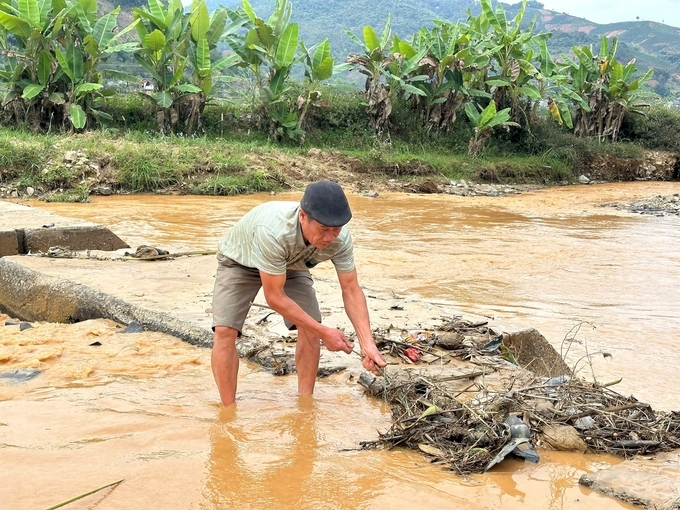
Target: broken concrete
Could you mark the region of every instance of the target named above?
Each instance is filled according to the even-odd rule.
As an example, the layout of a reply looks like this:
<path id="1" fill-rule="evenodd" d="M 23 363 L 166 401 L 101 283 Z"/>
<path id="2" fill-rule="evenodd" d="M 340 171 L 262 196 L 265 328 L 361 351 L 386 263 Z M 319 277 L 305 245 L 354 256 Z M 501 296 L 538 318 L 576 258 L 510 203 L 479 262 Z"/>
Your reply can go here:
<path id="1" fill-rule="evenodd" d="M 531 371 L 538 376 L 549 377 L 555 377 L 572 373 L 562 357 L 552 346 L 542 334 L 535 329 L 531 328 L 509 334 L 503 338 L 503 343 L 511 352 L 519 365 Z"/>
<path id="2" fill-rule="evenodd" d="M 18 234 L 16 230 L 7 230 L 5 231 L 0 231 L 0 257 L 15 255 L 20 254 Z"/>
<path id="3" fill-rule="evenodd" d="M 86 226 L 60 227 L 45 229 L 24 229 L 24 244 L 22 253 L 47 252 L 50 247 L 59 246 L 66 247 L 74 251 L 85 250 L 93 250 L 112 251 L 131 247 L 107 228 L 101 225 L 88 225 Z"/>
<path id="4" fill-rule="evenodd" d="M 11 316 L 29 321 L 45 321 L 62 323 L 77 322 L 90 319 L 107 318 L 126 325 L 132 322 L 138 322 L 148 330 L 167 333 L 194 345 L 206 347 L 212 345 L 212 335 L 211 331 L 181 320 L 168 314 L 139 307 L 115 297 L 67 280 L 46 276 L 40 273 L 4 259 L 0 259 L 0 310 Z"/>
<path id="5" fill-rule="evenodd" d="M 0 257 L 41 252 L 47 252 L 51 247 L 60 246 L 74 250 L 94 250 L 113 251 L 131 247 L 105 226 L 58 216 L 48 212 L 20 204 L 0 201 Z"/>
<path id="6" fill-rule="evenodd" d="M 582 475 L 579 481 L 581 485 L 619 500 L 651 510 L 673 510 L 680 509 L 680 451 L 659 454 L 652 458 L 637 458 L 595 473 Z"/>

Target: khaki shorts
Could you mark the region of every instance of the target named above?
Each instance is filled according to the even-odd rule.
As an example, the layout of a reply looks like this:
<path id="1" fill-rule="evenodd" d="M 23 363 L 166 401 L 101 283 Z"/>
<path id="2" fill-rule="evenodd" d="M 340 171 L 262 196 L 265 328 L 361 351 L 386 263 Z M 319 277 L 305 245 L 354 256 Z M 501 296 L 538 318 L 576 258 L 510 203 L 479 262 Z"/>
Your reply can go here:
<path id="1" fill-rule="evenodd" d="M 216 326 L 226 326 L 237 330 L 240 336 L 245 320 L 250 308 L 250 303 L 254 300 L 262 285 L 259 270 L 241 265 L 229 258 L 218 255 L 218 264 L 213 295 L 213 331 Z M 321 323 L 321 315 L 310 272 L 306 270 L 289 270 L 286 274 L 286 282 L 284 288 L 285 294 L 298 304 L 306 313 Z M 295 325 L 284 319 L 286 326 L 290 329 L 296 329 Z"/>

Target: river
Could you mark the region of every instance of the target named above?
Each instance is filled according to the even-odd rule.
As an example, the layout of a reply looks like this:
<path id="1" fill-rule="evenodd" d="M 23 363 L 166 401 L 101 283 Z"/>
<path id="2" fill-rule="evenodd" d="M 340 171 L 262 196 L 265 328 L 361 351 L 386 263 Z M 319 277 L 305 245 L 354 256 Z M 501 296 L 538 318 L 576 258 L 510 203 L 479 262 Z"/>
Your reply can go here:
<path id="1" fill-rule="evenodd" d="M 0 462 L 6 466 L 2 491 L 17 508 L 40 508 L 125 476 L 121 486 L 89 497 L 81 508 L 472 508 L 629 508 L 578 486 L 578 475 L 619 461 L 611 457 L 544 452 L 538 466 L 508 459 L 488 474 L 464 479 L 429 464 L 417 452 L 356 451 L 357 442 L 389 427 L 389 411 L 337 377 L 320 386 L 313 401 L 296 398 L 293 378 L 275 378 L 243 363 L 238 388 L 250 395 L 232 411 L 217 406 L 207 352 L 148 332 L 130 341 L 117 339 L 112 323 L 96 321 L 73 326 L 43 325 L 34 332 L 31 341 L 17 344 L 18 333 L 4 334 L 0 362 L 28 365 L 58 359 L 52 372 L 21 387 L 0 387 Z M 680 183 L 625 183 L 551 188 L 503 197 L 465 197 L 385 193 L 376 198 L 349 196 L 354 215 L 351 224 L 362 285 L 412 295 L 468 313 L 487 316 L 510 329 L 535 326 L 559 351 L 568 333 L 578 328 L 570 361 L 586 376 L 608 381 L 623 378 L 615 389 L 666 410 L 680 408 L 680 386 L 670 383 L 680 368 L 680 218 L 635 215 L 600 205 L 680 192 Z M 36 207 L 106 225 L 133 246 L 140 244 L 213 249 L 220 236 L 249 208 L 266 200 L 299 199 L 299 193 L 272 196 L 212 197 L 146 195 L 94 197 L 92 204 L 30 203 Z M 72 345 L 105 337 L 108 351 L 106 370 L 88 359 L 87 348 Z M 594 355 L 591 365 L 578 360 L 585 349 Z M 331 269 L 318 269 L 317 276 L 332 277 Z"/>

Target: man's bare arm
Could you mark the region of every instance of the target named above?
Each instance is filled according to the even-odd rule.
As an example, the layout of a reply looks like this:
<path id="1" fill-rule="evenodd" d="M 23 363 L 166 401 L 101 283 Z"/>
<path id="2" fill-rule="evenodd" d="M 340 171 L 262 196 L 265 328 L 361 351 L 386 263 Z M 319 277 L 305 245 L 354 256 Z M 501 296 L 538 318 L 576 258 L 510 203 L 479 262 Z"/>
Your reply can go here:
<path id="1" fill-rule="evenodd" d="M 356 270 L 345 273 L 338 273 L 338 279 L 341 286 L 343 300 L 346 312 L 356 332 L 360 345 L 364 368 L 374 373 L 379 374 L 375 366 L 382 367 L 386 366 L 386 361 L 380 353 L 377 348 L 371 331 L 369 313 L 365 296 L 358 282 Z"/>
<path id="2" fill-rule="evenodd" d="M 269 306 L 298 328 L 313 332 L 317 337 L 321 339 L 328 350 L 333 351 L 343 351 L 349 354 L 354 346 L 341 330 L 324 326 L 306 313 L 301 307 L 285 294 L 284 289 L 287 275 L 271 275 L 260 271 L 260 275 L 263 286 L 265 297 Z"/>

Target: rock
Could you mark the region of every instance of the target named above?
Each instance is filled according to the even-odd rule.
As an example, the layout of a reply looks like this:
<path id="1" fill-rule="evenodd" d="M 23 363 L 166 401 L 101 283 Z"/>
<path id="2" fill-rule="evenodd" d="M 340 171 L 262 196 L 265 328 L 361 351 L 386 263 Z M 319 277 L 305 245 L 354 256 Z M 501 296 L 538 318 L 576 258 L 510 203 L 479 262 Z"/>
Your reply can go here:
<path id="1" fill-rule="evenodd" d="M 458 348 L 465 339 L 464 335 L 458 333 L 453 332 L 440 335 L 435 339 L 435 345 L 442 348 L 446 349 L 451 350 Z"/>
<path id="2" fill-rule="evenodd" d="M 543 416 L 550 418 L 554 417 L 555 413 L 555 409 L 553 403 L 549 401 L 541 401 L 536 404 L 534 408 L 537 413 Z"/>
<path id="3" fill-rule="evenodd" d="M 34 195 L 35 191 L 35 189 L 34 188 L 29 186 L 29 187 L 26 188 L 26 194 L 30 197 Z"/>
<path id="4" fill-rule="evenodd" d="M 81 156 L 78 151 L 66 151 L 65 155 L 64 156 L 64 160 L 68 162 L 74 162 L 78 160 L 79 156 Z"/>
<path id="5" fill-rule="evenodd" d="M 110 196 L 113 192 L 113 191 L 110 187 L 106 186 L 101 186 L 93 190 L 98 194 L 104 196 Z"/>
<path id="6" fill-rule="evenodd" d="M 134 321 L 129 323 L 127 327 L 124 330 L 116 332 L 118 334 L 124 334 L 141 333 L 145 332 L 145 331 L 144 327 L 139 323 Z"/>
<path id="7" fill-rule="evenodd" d="M 580 177 L 579 175 L 578 181 L 582 184 L 587 184 L 591 181 L 590 180 L 587 176 L 583 175 L 581 175 Z"/>
<path id="8" fill-rule="evenodd" d="M 574 451 L 583 453 L 588 449 L 587 445 L 579 433 L 574 427 L 566 425 L 550 425 L 543 428 L 541 438 L 543 442 L 558 451 Z"/>
<path id="9" fill-rule="evenodd" d="M 378 377 L 368 372 L 362 372 L 359 378 L 358 382 L 361 386 L 365 388 L 366 392 L 370 395 L 375 397 L 379 396 L 384 392 L 385 388 L 385 381 L 382 377 Z"/>
<path id="10" fill-rule="evenodd" d="M 572 373 L 560 355 L 540 332 L 533 328 L 527 329 L 505 335 L 503 339 L 503 344 L 508 348 L 519 365 L 531 371 L 538 376 L 543 377 L 555 377 Z"/>
<path id="11" fill-rule="evenodd" d="M 13 382 L 22 383 L 30 380 L 42 373 L 42 371 L 37 369 L 25 368 L 16 369 L 6 372 L 0 373 L 0 379 L 4 379 Z"/>

